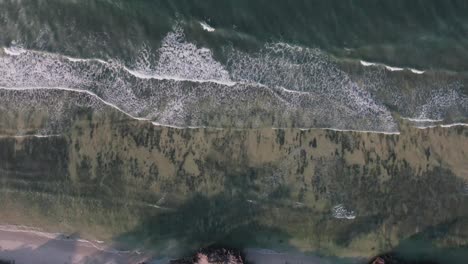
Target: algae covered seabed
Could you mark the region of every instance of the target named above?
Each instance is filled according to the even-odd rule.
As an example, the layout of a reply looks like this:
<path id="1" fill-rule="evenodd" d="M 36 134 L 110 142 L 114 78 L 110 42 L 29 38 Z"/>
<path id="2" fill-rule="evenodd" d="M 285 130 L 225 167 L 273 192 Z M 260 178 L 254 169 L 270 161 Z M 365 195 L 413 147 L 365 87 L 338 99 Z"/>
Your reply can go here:
<path id="1" fill-rule="evenodd" d="M 369 257 L 396 247 L 402 243 L 412 240 L 428 241 L 439 248 L 466 246 L 468 233 L 468 127 L 460 126 L 419 129 L 402 122 L 399 134 L 393 134 L 315 129 L 221 129 L 209 128 L 183 129 L 157 126 L 147 121 L 135 120 L 109 107 L 98 112 L 85 108 L 73 112 L 62 135 L 37 135 L 47 114 L 39 111 L 17 112 L 2 110 L 0 146 L 0 219 L 1 223 L 39 227 L 47 231 L 75 233 L 84 238 L 102 240 L 120 247 L 144 248 L 161 256 L 172 256 L 215 243 L 239 247 L 250 247 L 309 252 L 342 257 Z"/>

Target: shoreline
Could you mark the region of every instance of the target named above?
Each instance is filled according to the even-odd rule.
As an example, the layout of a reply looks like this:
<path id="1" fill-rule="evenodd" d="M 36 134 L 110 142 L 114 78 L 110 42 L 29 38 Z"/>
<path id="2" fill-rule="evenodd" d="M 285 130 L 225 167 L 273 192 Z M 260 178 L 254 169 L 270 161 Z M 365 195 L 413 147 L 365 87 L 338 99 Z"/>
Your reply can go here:
<path id="1" fill-rule="evenodd" d="M 99 263 L 123 263 L 134 264 L 141 263 L 148 260 L 149 256 L 138 251 L 119 251 L 104 245 L 104 241 L 90 241 L 78 238 L 73 238 L 70 236 L 60 233 L 51 233 L 43 232 L 39 229 L 31 227 L 8 225 L 0 225 L 0 260 L 9 261 L 16 261 L 13 263 L 20 264 L 35 263 L 42 261 L 49 264 L 78 263 L 85 263 L 88 261 L 99 261 Z"/>
<path id="2" fill-rule="evenodd" d="M 79 238 L 74 238 L 68 235 L 61 233 L 53 233 L 43 232 L 40 228 L 18 225 L 0 225 L 0 260 L 7 261 L 13 261 L 17 264 L 22 264 L 35 263 L 38 261 L 51 264 L 74 263 L 86 263 L 86 261 L 99 261 L 99 263 L 125 263 L 130 264 L 147 263 L 144 262 L 165 264 L 171 260 L 167 258 L 155 259 L 150 255 L 137 251 L 120 251 L 107 246 L 104 241 L 91 241 Z M 306 263 L 313 264 L 329 264 L 336 263 L 337 258 L 329 257 L 322 257 L 296 252 L 277 252 L 273 250 L 257 248 L 247 248 L 242 250 L 246 263 L 265 264 L 282 264 L 286 262 L 292 264 Z M 354 259 L 348 258 L 339 263 L 362 263 L 361 259 Z"/>

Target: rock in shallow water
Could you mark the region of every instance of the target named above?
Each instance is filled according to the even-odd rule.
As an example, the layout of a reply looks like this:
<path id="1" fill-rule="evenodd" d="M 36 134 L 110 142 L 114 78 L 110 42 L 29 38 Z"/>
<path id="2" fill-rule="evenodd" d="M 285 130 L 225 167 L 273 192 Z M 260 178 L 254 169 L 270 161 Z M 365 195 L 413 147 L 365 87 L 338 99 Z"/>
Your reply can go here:
<path id="1" fill-rule="evenodd" d="M 175 260 L 170 261 L 170 264 L 242 264 L 244 263 L 242 258 L 240 252 L 232 249 L 218 248 L 205 248 L 207 249 L 202 249 L 195 253 L 193 257 Z"/>

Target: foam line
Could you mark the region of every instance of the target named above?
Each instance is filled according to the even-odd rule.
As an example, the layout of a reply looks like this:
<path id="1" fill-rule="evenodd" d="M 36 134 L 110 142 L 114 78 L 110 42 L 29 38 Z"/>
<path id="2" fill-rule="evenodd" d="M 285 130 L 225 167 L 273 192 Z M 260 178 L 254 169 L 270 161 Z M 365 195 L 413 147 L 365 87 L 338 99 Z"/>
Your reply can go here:
<path id="1" fill-rule="evenodd" d="M 76 89 L 64 87 L 16 87 L 12 88 L 4 87 L 0 87 L 0 90 L 19 91 L 24 91 L 45 90 L 55 90 L 73 92 L 90 95 L 91 96 L 97 99 L 106 105 L 111 107 L 115 109 L 129 117 L 136 120 L 143 121 L 151 121 L 151 120 L 144 118 L 136 117 L 126 112 L 114 104 L 111 103 L 104 100 L 96 94 L 87 90 Z"/>
<path id="2" fill-rule="evenodd" d="M 441 122 L 444 120 L 442 119 L 436 119 L 420 118 L 413 118 L 405 117 L 401 117 L 401 119 L 407 120 L 413 122 Z"/>
<path id="3" fill-rule="evenodd" d="M 420 129 L 424 129 L 439 128 L 437 127 L 444 128 L 448 128 L 461 126 L 466 127 L 468 127 L 468 123 L 455 123 L 451 124 L 442 124 L 438 125 L 422 126 L 415 126 L 416 128 Z"/>
<path id="4" fill-rule="evenodd" d="M 13 88 L 5 87 L 0 87 L 0 90 L 15 91 L 31 91 L 38 90 L 61 91 L 74 92 L 88 95 L 93 97 L 97 99 L 104 104 L 122 113 L 128 117 L 135 120 L 140 121 L 147 121 L 156 126 L 167 127 L 178 129 L 209 129 L 224 130 L 227 128 L 220 127 L 194 126 L 177 126 L 165 124 L 153 121 L 149 119 L 134 116 L 115 105 L 111 103 L 106 101 L 93 92 L 86 90 L 76 89 L 64 87 L 11 87 Z M 316 129 L 323 130 L 329 130 L 343 132 L 350 132 L 371 133 L 394 134 L 400 134 L 400 132 L 369 131 L 363 130 L 352 130 L 329 128 L 295 128 L 293 129 L 306 130 Z M 245 128 L 228 128 L 227 129 L 240 131 L 245 130 Z M 286 128 L 277 128 L 273 127 L 272 129 L 288 129 Z M 289 91 L 292 92 L 297 92 L 295 91 Z"/>
<path id="5" fill-rule="evenodd" d="M 34 134 L 32 135 L 0 135 L 0 138 L 32 138 L 30 137 L 39 138 L 44 138 L 55 137 L 59 137 L 63 135 L 59 134 L 44 135 L 40 134 Z"/>
<path id="6" fill-rule="evenodd" d="M 439 125 L 444 128 L 448 128 L 458 126 L 468 126 L 468 123 L 452 123 L 454 124 L 449 124 Z"/>
<path id="7" fill-rule="evenodd" d="M 104 104 L 122 113 L 132 119 L 139 121 L 146 121 L 156 126 L 163 127 L 168 127 L 176 129 L 207 129 L 224 130 L 226 129 L 240 131 L 245 130 L 245 128 L 227 128 L 219 127 L 197 126 L 175 126 L 152 121 L 149 119 L 134 116 L 111 103 L 104 100 L 95 93 L 85 90 L 62 87 L 15 87 L 11 88 L 5 87 L 0 87 L 0 90 L 15 91 L 22 91 L 47 90 L 54 91 L 54 90 L 80 93 L 89 95 L 97 99 Z M 312 130 L 328 130 L 342 132 L 374 133 L 377 134 L 400 135 L 400 131 L 390 132 L 381 131 L 363 130 L 337 129 L 338 128 L 300 128 L 294 127 L 293 129 L 298 129 L 303 131 Z M 60 134 L 46 135 L 37 134 L 35 135 L 15 135 L 11 136 L 5 135 L 0 137 L 16 137 L 20 138 L 25 137 L 35 137 L 39 138 L 50 137 L 56 137 L 61 136 Z M 448 128 L 456 126 L 468 126 L 468 123 L 454 123 L 450 124 L 438 125 L 439 127 Z M 402 119 L 413 120 L 417 120 L 414 122 L 440 122 L 443 120 L 421 119 L 407 118 L 403 117 Z M 422 129 L 436 127 L 438 126 L 428 126 L 426 127 L 416 127 Z M 286 128 L 271 127 L 275 130 L 288 129 Z M 290 92 L 296 92 L 295 90 Z"/>
<path id="8" fill-rule="evenodd" d="M 143 73 L 135 70 L 130 69 L 125 66 L 124 65 L 124 70 L 136 77 L 142 79 L 149 79 L 164 80 L 185 81 L 200 83 L 214 83 L 229 86 L 233 86 L 237 84 L 236 82 L 221 81 L 217 80 L 207 79 L 209 80 L 189 79 L 181 78 L 169 76 L 162 76 Z"/>
<path id="9" fill-rule="evenodd" d="M 365 67 L 376 66 L 382 66 L 386 69 L 390 71 L 400 71 L 407 70 L 415 74 L 423 74 L 426 72 L 423 70 L 419 70 L 411 68 L 394 67 L 381 63 L 368 62 L 363 60 L 360 60 L 360 64 Z"/>
<path id="10" fill-rule="evenodd" d="M 402 71 L 405 69 L 403 68 L 397 67 L 393 67 L 385 65 L 385 68 L 390 71 Z"/>
<path id="11" fill-rule="evenodd" d="M 75 58 L 67 56 L 64 56 L 64 58 L 72 62 L 84 62 L 95 61 L 105 65 L 109 64 L 109 63 L 101 59 L 95 58 L 86 59 L 80 58 Z M 34 51 L 37 52 L 39 51 Z"/>
<path id="12" fill-rule="evenodd" d="M 361 65 L 366 66 L 364 67 L 372 66 L 376 65 L 376 63 L 368 62 L 361 60 L 360 61 Z"/>
<path id="13" fill-rule="evenodd" d="M 409 70 L 414 73 L 417 74 L 422 74 L 426 72 L 422 70 L 418 70 L 410 68 Z"/>

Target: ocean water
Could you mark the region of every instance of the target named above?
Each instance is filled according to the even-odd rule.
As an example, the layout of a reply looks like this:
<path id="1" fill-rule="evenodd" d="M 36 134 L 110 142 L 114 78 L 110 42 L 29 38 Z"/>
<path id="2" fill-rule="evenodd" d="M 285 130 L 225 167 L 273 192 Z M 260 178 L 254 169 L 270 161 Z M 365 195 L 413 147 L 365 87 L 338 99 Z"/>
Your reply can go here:
<path id="1" fill-rule="evenodd" d="M 159 256 L 167 258 L 164 251 L 181 253 L 217 240 L 231 240 L 237 246 L 267 247 L 279 250 L 301 249 L 305 252 L 336 256 L 360 256 L 397 246 L 391 241 L 404 241 L 398 252 L 418 257 L 432 250 L 431 238 L 437 237 L 439 243 L 463 245 L 466 225 L 466 165 L 464 161 L 468 119 L 468 2 L 429 0 L 358 1 L 346 0 L 225 0 L 0 0 L 0 131 L 0 143 L 5 148 L 0 153 L 1 194 L 14 202 L 34 205 L 32 211 L 50 207 L 47 217 L 66 219 L 80 227 L 108 226 L 111 231 L 129 231 L 131 224 L 142 222 L 129 234 L 111 234 L 139 245 L 143 237 L 158 245 Z M 462 264 L 467 252 L 463 249 L 450 251 L 435 251 L 436 259 L 442 259 L 448 254 Z M 90 224 L 80 218 L 82 213 L 94 221 Z M 356 263 L 354 258 L 342 258 L 343 263 Z M 447 215 L 429 215 L 438 209 Z M 398 224 L 401 229 L 384 233 Z M 440 233 L 449 233 L 457 238 L 448 238 Z M 288 238 L 295 246 L 285 245 Z M 116 216 L 109 222 L 108 215 Z"/>
<path id="2" fill-rule="evenodd" d="M 146 1 L 5 1 L 0 1 L 0 45 L 4 47 L 0 65 L 0 84 L 4 98 L 28 96 L 29 100 L 57 101 L 51 91 L 76 91 L 76 98 L 84 92 L 93 94 L 97 101 L 91 103 L 93 108 L 104 102 L 136 118 L 147 119 L 159 124 L 180 127 L 275 127 L 326 128 L 388 132 L 398 132 L 398 117 L 408 118 L 420 126 L 443 123 L 464 123 L 468 117 L 467 76 L 467 4 L 463 1 L 394 1 L 386 3 L 346 1 L 297 1 L 293 3 L 278 1 Z M 66 109 L 48 109 L 50 104 L 41 104 L 45 111 L 56 113 L 50 127 L 66 117 Z M 28 103 L 16 105 L 27 107 Z M 50 133 L 57 133 L 52 127 Z"/>

